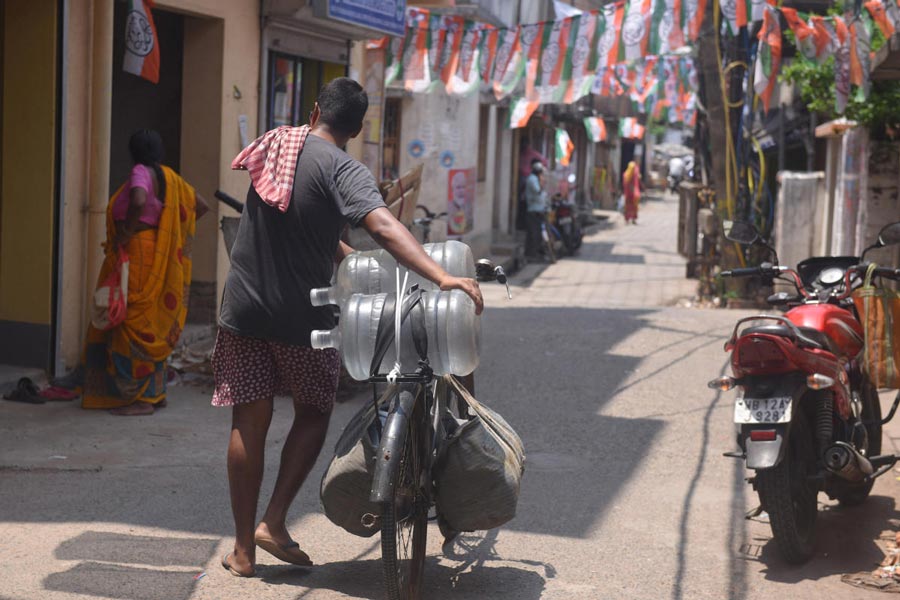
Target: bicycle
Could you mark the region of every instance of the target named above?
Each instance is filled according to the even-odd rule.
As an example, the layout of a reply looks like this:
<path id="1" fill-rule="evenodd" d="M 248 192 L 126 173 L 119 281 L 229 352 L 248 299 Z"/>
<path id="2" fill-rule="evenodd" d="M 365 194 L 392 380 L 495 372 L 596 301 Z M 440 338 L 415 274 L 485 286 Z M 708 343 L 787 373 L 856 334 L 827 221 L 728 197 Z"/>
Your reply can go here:
<path id="1" fill-rule="evenodd" d="M 418 600 L 422 594 L 429 513 L 434 504 L 433 466 L 439 458 L 454 428 L 470 418 L 466 405 L 459 397 L 454 404 L 447 379 L 435 377 L 427 358 L 427 335 L 424 329 L 424 311 L 419 290 L 411 290 L 398 308 L 395 301 L 386 304 L 377 335 L 371 373 L 376 373 L 388 349 L 393 342 L 395 310 L 401 310 L 401 320 L 410 319 L 413 341 L 420 359 L 416 372 L 390 376 L 371 376 L 368 383 L 393 385 L 383 397 L 389 404 L 383 424 L 378 428 L 377 451 L 370 500 L 380 506 L 380 515 L 370 515 L 368 526 L 374 526 L 380 520 L 383 571 L 388 600 Z M 508 283 L 502 267 L 481 259 L 476 266 L 478 280 Z M 451 540 L 457 533 L 448 530 L 439 522 L 446 537 Z"/>
<path id="2" fill-rule="evenodd" d="M 430 242 L 431 225 L 433 221 L 445 218 L 447 216 L 447 212 L 435 213 L 431 211 L 425 206 L 421 205 L 417 205 L 416 210 L 422 210 L 426 216 L 414 219 L 412 224 L 422 228 L 422 243 L 425 244 Z"/>
<path id="3" fill-rule="evenodd" d="M 555 242 L 560 236 L 550 221 L 549 213 L 541 223 L 541 237 L 543 245 L 544 245 L 547 257 L 550 263 L 555 263 L 557 259 L 555 248 Z"/>

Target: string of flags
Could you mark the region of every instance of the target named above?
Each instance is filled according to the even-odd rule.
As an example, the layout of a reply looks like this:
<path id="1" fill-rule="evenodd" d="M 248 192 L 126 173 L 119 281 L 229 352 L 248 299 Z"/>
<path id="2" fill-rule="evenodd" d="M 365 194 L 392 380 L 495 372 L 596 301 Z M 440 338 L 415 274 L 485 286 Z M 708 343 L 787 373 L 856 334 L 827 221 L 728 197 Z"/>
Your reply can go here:
<path id="1" fill-rule="evenodd" d="M 441 86 L 451 95 L 468 95 L 485 86 L 499 99 L 511 96 L 509 127 L 522 127 L 541 104 L 571 104 L 591 93 L 608 96 L 628 96 L 642 112 L 673 123 L 692 123 L 696 114 L 689 108 L 696 105 L 696 74 L 690 56 L 671 54 L 697 38 L 707 0 L 626 0 L 592 11 L 552 21 L 500 28 L 454 15 L 437 14 L 423 8 L 408 8 L 405 36 L 381 39 L 371 45 L 386 49 L 386 84 L 400 82 L 410 92 L 429 92 Z"/>

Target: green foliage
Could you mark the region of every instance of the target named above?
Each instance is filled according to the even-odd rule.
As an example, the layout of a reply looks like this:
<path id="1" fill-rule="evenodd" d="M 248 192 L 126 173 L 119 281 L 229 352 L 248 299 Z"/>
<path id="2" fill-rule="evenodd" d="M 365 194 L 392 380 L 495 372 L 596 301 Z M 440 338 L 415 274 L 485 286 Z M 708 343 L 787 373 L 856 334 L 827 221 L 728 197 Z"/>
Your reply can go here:
<path id="1" fill-rule="evenodd" d="M 861 90 L 854 90 L 849 99 L 844 116 L 865 125 L 877 139 L 884 136 L 889 129 L 893 129 L 900 125 L 900 81 L 873 81 L 868 99 L 862 97 Z M 831 119 L 839 116 L 835 110 L 834 57 L 829 57 L 822 65 L 807 60 L 799 54 L 791 63 L 783 66 L 781 79 L 797 86 L 801 97 L 810 111 L 826 115 Z M 885 38 L 877 27 L 872 30 L 872 50 L 876 50 L 884 44 Z M 785 35 L 793 41 L 793 37 L 788 29 Z"/>

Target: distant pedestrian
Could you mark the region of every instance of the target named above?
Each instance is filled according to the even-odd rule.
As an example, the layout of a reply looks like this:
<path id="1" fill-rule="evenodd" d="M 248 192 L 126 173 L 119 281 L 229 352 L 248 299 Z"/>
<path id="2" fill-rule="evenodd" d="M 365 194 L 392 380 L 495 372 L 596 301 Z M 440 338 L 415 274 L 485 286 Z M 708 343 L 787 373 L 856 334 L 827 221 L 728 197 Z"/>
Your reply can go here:
<path id="1" fill-rule="evenodd" d="M 187 293 L 191 280 L 191 249 L 195 231 L 195 220 L 207 212 L 208 206 L 202 196 L 173 170 L 163 165 L 163 143 L 159 134 L 151 130 L 139 130 L 130 137 L 129 150 L 134 163 L 128 180 L 113 195 L 107 209 L 107 239 L 104 245 L 105 257 L 97 282 L 105 282 L 117 265 L 120 247 L 130 260 L 127 287 L 127 313 L 124 322 L 104 332 L 91 325 L 87 333 L 82 367 L 77 368 L 75 378 L 83 381 L 83 408 L 111 409 L 114 414 L 125 416 L 149 415 L 166 403 L 167 360 L 177 343 L 184 326 L 187 312 Z"/>
<path id="2" fill-rule="evenodd" d="M 640 172 L 635 162 L 630 161 L 623 176 L 624 214 L 626 224 L 631 223 L 636 225 L 638 214 L 639 206 L 641 195 L 641 179 Z"/>
<path id="3" fill-rule="evenodd" d="M 543 177 L 545 171 L 543 163 L 539 160 L 533 160 L 531 167 L 531 172 L 525 180 L 526 232 L 526 258 L 533 260 L 537 259 L 542 237 L 541 232 L 541 226 L 545 221 L 547 209 L 547 195 L 544 190 Z"/>
<path id="4" fill-rule="evenodd" d="M 361 226 L 402 264 L 446 290 L 460 289 L 472 297 L 479 313 L 483 304 L 478 284 L 472 279 L 452 277 L 431 260 L 419 243 L 385 206 L 372 173 L 340 149 L 360 133 L 369 101 L 361 85 L 348 78 L 337 78 L 322 88 L 307 127 L 279 127 L 256 140 L 233 161 L 233 168 L 247 168 L 252 179 L 233 250 L 219 317 L 220 327 L 212 361 L 216 381 L 212 405 L 233 408 L 227 464 L 236 537 L 233 551 L 224 556 L 221 563 L 233 576 L 250 577 L 255 574 L 257 545 L 283 562 L 305 566 L 313 563 L 287 529 L 287 512 L 318 457 L 327 432 L 340 370 L 338 351 L 311 349 L 310 331 L 335 327 L 333 308 L 311 306 L 309 290 L 329 286 L 335 265 L 353 250 L 339 239 L 346 224 Z M 293 396 L 293 423 L 283 445 L 282 458 L 272 496 L 260 523 L 256 524 L 257 506 L 264 469 L 265 438 L 273 416 L 273 397 L 277 392 Z"/>

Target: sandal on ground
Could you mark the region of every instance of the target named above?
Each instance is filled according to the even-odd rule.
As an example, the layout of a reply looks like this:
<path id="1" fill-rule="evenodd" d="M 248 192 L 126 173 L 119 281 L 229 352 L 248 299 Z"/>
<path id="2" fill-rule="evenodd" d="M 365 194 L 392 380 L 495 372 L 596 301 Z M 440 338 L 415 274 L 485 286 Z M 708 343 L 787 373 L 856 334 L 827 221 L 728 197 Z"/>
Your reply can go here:
<path id="1" fill-rule="evenodd" d="M 52 386 L 40 391 L 39 395 L 46 400 L 55 401 L 70 401 L 79 397 L 78 393 L 72 390 L 55 386 Z"/>
<path id="2" fill-rule="evenodd" d="M 242 573 L 233 568 L 228 559 L 233 554 L 229 552 L 224 555 L 221 563 L 224 569 L 234 576 L 244 578 L 250 578 L 255 577 L 256 573 L 255 568 L 251 573 L 247 574 Z"/>
<path id="3" fill-rule="evenodd" d="M 15 389 L 2 397 L 6 400 L 31 404 L 44 404 L 46 400 L 39 395 L 39 391 L 37 387 L 30 378 L 24 377 L 18 380 L 18 381 Z"/>
<path id="4" fill-rule="evenodd" d="M 292 541 L 283 545 L 279 544 L 272 539 L 256 536 L 255 541 L 256 545 L 281 561 L 298 566 L 305 567 L 314 566 L 308 555 L 299 548 L 299 543 Z"/>

